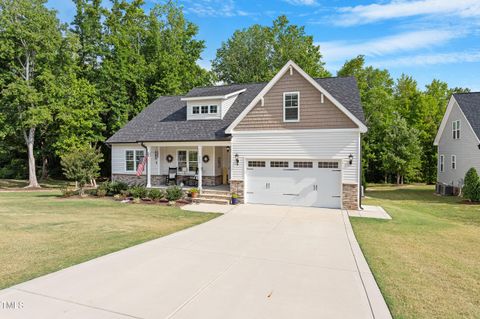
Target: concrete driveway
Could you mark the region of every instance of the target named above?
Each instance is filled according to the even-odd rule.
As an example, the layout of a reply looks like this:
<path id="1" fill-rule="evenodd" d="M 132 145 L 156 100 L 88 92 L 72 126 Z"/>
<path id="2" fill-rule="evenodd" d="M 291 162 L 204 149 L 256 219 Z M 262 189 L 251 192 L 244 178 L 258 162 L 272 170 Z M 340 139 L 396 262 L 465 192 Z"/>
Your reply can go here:
<path id="1" fill-rule="evenodd" d="M 0 302 L 18 302 L 21 309 L 0 309 L 0 318 L 209 318 L 356 318 L 390 318 L 388 310 L 355 240 L 346 213 L 339 210 L 255 205 L 242 205 L 219 218 L 195 227 L 35 279 L 0 292 Z"/>

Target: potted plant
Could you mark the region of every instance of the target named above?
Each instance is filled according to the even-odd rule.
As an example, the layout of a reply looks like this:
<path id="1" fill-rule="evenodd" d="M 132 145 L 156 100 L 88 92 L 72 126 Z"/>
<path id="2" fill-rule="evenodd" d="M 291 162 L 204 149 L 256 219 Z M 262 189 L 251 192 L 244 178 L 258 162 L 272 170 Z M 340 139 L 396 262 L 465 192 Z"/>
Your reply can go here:
<path id="1" fill-rule="evenodd" d="M 199 190 L 197 188 L 193 188 L 189 190 L 189 193 L 192 199 L 195 198 L 199 197 L 198 196 Z"/>
<path id="2" fill-rule="evenodd" d="M 234 193 L 233 193 L 231 197 L 231 204 L 234 205 L 238 204 L 238 194 Z"/>

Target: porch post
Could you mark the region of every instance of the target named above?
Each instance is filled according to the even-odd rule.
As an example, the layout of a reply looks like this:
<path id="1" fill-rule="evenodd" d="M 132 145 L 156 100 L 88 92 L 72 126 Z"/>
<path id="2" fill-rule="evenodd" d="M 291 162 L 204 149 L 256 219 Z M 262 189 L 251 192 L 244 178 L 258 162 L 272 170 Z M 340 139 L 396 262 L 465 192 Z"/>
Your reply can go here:
<path id="1" fill-rule="evenodd" d="M 197 156 L 198 166 L 198 187 L 201 193 L 202 187 L 202 174 L 203 176 L 202 168 L 203 162 L 202 158 L 203 158 L 202 150 L 203 150 L 201 145 L 199 145 L 198 148 Z"/>
<path id="2" fill-rule="evenodd" d="M 149 146 L 147 146 L 147 183 L 146 187 L 149 188 L 151 187 L 151 152 L 151 147 Z"/>

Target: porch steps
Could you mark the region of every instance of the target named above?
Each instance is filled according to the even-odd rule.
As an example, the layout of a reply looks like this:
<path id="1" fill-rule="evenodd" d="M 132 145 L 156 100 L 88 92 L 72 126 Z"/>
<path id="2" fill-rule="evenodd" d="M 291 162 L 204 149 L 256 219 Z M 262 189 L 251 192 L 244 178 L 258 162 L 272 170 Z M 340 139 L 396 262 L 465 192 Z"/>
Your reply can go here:
<path id="1" fill-rule="evenodd" d="M 208 190 L 204 189 L 201 194 L 197 195 L 199 196 L 192 201 L 195 203 L 199 203 L 218 204 L 229 205 L 230 203 L 230 199 L 231 197 L 230 192 L 226 191 L 218 190 Z"/>
<path id="2" fill-rule="evenodd" d="M 192 202 L 196 203 L 215 204 L 228 205 L 230 204 L 230 200 L 228 199 L 213 199 L 198 197 L 192 200 L 194 201 Z"/>

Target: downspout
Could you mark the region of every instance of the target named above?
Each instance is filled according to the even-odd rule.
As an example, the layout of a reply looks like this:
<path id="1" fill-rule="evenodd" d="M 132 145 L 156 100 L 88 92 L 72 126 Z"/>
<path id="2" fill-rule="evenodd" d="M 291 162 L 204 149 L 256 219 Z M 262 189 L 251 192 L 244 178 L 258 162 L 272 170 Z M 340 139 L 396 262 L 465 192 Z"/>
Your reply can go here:
<path id="1" fill-rule="evenodd" d="M 146 182 L 145 180 L 145 185 L 148 185 L 148 174 L 149 174 L 148 170 L 148 166 L 149 166 L 147 162 L 146 161 L 145 169 L 146 175 L 145 173 Z M 140 142 L 140 144 L 145 150 L 145 156 L 147 156 L 147 161 L 151 160 L 148 158 L 150 154 L 148 154 L 148 149 L 144 144 L 143 142 Z"/>

